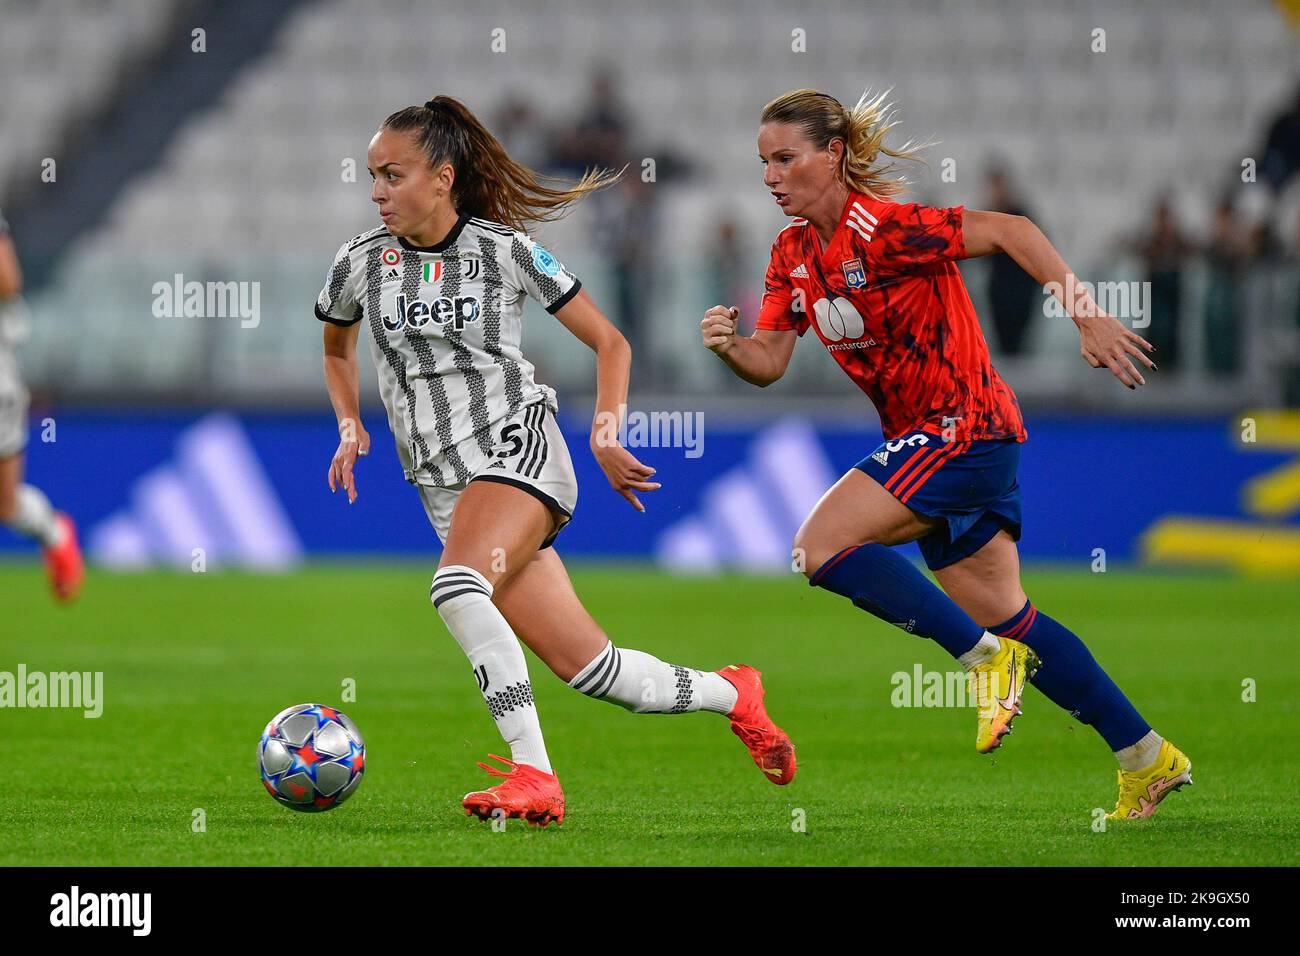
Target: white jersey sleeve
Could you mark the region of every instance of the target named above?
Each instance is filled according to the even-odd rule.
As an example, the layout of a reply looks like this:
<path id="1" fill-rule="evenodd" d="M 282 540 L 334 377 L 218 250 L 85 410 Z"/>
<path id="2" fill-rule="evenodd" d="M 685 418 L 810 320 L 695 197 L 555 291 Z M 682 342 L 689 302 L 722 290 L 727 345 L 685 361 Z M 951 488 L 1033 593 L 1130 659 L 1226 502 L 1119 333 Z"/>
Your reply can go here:
<path id="1" fill-rule="evenodd" d="M 345 327 L 356 324 L 362 317 L 360 281 L 365 256 L 353 256 L 351 251 L 361 237 L 357 237 L 346 242 L 340 247 L 326 276 L 324 285 L 316 301 L 315 314 L 322 321 Z"/>
<path id="2" fill-rule="evenodd" d="M 21 294 L 16 294 L 7 298 L 0 299 L 0 349 L 12 348 L 26 341 L 30 332 L 29 314 Z M 9 224 L 0 210 L 0 237 L 9 236 Z M 0 391 L 4 390 L 0 384 Z M 4 355 L 0 355 L 2 361 Z"/>
<path id="3" fill-rule="evenodd" d="M 510 267 L 507 272 L 509 286 L 516 291 L 516 299 L 527 295 L 538 301 L 549 313 L 554 314 L 572 299 L 581 290 L 581 282 L 563 267 L 557 258 L 525 233 L 516 231 L 510 242 Z"/>

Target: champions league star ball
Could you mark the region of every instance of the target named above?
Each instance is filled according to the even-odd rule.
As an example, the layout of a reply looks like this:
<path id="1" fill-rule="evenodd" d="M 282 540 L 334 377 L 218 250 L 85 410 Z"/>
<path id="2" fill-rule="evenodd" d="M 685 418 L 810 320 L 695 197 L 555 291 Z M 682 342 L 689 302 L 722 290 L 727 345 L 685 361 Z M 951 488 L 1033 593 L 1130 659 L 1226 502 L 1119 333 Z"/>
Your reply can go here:
<path id="1" fill-rule="evenodd" d="M 262 783 L 273 798 L 282 805 L 302 812 L 320 812 L 336 807 L 352 795 L 360 784 L 364 771 L 365 749 L 363 739 L 353 721 L 342 713 L 324 705 L 309 703 L 287 708 L 272 719 L 263 732 L 258 747 L 258 761 Z"/>

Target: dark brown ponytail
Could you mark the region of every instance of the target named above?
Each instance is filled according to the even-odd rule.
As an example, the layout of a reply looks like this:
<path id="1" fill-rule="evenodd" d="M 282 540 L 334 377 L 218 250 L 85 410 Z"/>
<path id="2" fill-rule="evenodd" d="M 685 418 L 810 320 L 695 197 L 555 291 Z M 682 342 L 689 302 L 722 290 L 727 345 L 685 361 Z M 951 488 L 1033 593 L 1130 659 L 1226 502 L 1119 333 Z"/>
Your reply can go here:
<path id="1" fill-rule="evenodd" d="M 467 107 L 449 96 L 437 96 L 423 105 L 404 108 L 387 117 L 380 128 L 401 132 L 415 131 L 418 145 L 432 167 L 448 161 L 455 171 L 451 198 L 457 211 L 522 230 L 530 223 L 545 222 L 561 217 L 571 203 L 591 192 L 616 182 L 622 174 L 596 169 L 588 171 L 576 184 L 545 185 L 537 173 L 512 159 L 497 138 L 490 133 Z"/>

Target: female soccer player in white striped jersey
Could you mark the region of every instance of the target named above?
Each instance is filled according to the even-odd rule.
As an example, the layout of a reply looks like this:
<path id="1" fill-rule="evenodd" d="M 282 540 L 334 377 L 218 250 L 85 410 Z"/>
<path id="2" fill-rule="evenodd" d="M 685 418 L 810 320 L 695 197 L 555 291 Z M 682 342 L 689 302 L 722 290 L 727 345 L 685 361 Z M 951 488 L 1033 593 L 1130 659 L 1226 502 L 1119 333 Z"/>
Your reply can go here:
<path id="1" fill-rule="evenodd" d="M 575 510 L 577 490 L 570 454 L 555 421 L 556 393 L 533 380 L 533 367 L 520 352 L 523 300 L 530 295 L 597 356 L 597 396 L 590 449 L 616 492 L 641 511 L 637 493 L 658 489 L 653 470 L 610 439 L 626 401 L 631 348 L 566 269 L 523 231 L 527 224 L 553 219 L 575 200 L 618 179 L 605 172 L 590 172 L 570 188 L 548 186 L 515 161 L 462 103 L 442 95 L 389 115 L 369 144 L 368 164 L 383 225 L 341 245 L 315 308 L 324 326 L 325 378 L 342 437 L 329 469 L 329 485 L 356 499 L 355 462 L 369 451 L 370 439 L 360 422 L 355 344 L 364 329 L 372 351 L 399 460 L 445 548 L 431 587 L 431 601 L 470 662 L 480 690 L 512 755 L 504 770 L 478 765 L 504 782 L 463 798 L 464 810 L 485 819 L 497 814 L 543 825 L 564 819 L 564 797 L 543 740 L 520 640 L 574 689 L 640 713 L 681 713 L 704 709 L 725 714 L 759 766 L 774 783 L 788 783 L 796 769 L 793 745 L 765 712 L 760 672 L 741 664 L 710 673 L 666 663 L 644 652 L 615 647 L 583 607 L 552 544 Z"/>
<path id="2" fill-rule="evenodd" d="M 0 524 L 39 543 L 53 595 L 61 602 L 70 602 L 76 597 L 84 579 L 84 570 L 74 523 L 70 516 L 54 509 L 45 494 L 37 487 L 23 480 L 27 434 L 28 393 L 20 374 L 14 350 L 26 337 L 27 327 L 25 308 L 21 300 L 22 274 L 5 218 L 0 214 Z"/>

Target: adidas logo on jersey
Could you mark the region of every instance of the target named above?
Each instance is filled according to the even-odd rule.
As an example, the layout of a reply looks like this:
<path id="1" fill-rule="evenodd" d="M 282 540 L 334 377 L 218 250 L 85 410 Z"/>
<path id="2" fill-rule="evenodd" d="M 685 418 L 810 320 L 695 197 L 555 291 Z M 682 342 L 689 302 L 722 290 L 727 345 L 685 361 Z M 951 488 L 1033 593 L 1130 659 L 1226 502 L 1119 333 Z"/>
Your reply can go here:
<path id="1" fill-rule="evenodd" d="M 381 278 L 381 283 L 385 283 L 398 280 L 400 277 L 396 269 L 391 269 Z"/>
<path id="2" fill-rule="evenodd" d="M 793 279 L 798 278 L 808 279 L 809 275 L 805 264 L 802 263 L 789 273 L 789 277 Z"/>

